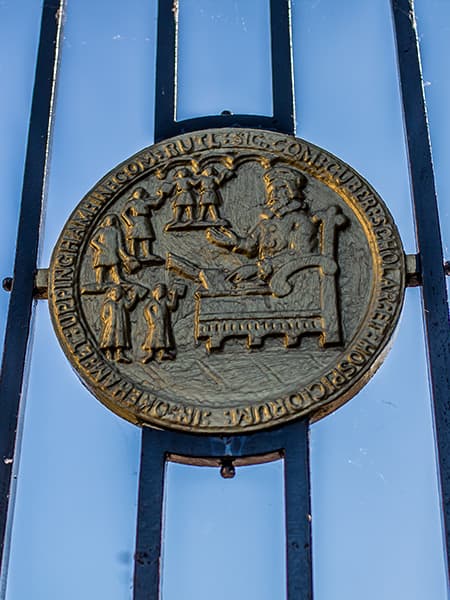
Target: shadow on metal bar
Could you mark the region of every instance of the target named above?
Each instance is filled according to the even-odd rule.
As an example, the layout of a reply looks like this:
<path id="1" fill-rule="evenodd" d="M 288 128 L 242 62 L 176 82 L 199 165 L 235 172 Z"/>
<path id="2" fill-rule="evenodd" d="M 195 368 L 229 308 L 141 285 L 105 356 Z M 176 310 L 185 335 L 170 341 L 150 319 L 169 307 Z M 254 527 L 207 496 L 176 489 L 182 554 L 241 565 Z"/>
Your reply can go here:
<path id="1" fill-rule="evenodd" d="M 284 457 L 285 475 L 287 583 L 287 600 L 312 600 L 309 455 L 308 450 L 308 421 L 298 421 L 284 427 L 268 431 L 241 436 L 201 436 L 143 428 L 142 441 L 134 583 L 134 600 L 152 600 L 159 597 L 161 580 L 160 573 L 164 477 L 167 460 L 197 465 L 238 466 L 266 462 Z"/>
<path id="2" fill-rule="evenodd" d="M 206 116 L 179 121 L 175 121 L 176 107 L 176 46 L 178 13 L 176 5 L 167 0 L 159 0 L 158 9 L 155 110 L 155 143 L 176 135 L 203 129 L 227 127 L 241 127 L 267 129 L 293 135 L 295 128 L 294 99 L 293 86 L 291 30 L 290 31 L 290 0 L 270 0 L 271 55 L 272 59 L 272 87 L 274 114 L 270 116 L 239 114 L 226 114 Z"/>

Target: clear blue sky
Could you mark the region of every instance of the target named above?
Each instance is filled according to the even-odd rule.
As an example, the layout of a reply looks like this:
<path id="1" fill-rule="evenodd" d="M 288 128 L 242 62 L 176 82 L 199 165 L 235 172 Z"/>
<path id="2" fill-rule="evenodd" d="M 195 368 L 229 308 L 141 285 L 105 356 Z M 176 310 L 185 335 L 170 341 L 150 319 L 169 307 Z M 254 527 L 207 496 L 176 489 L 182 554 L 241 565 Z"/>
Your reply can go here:
<path id="1" fill-rule="evenodd" d="M 311 428 L 311 447 L 315 600 L 446 600 L 432 426 L 418 289 L 409 289 L 396 341 L 386 362 L 368 386 L 347 405 Z M 140 438 L 139 430 L 109 412 L 83 388 L 62 355 L 50 326 L 46 302 L 37 303 L 18 486 L 7 600 L 130 600 Z M 293 0 L 294 54 L 298 135 L 326 148 L 359 170 L 378 190 L 396 218 L 408 253 L 415 249 L 389 0 Z M 152 142 L 156 0 L 68 0 L 40 267 L 48 266 L 51 249 L 69 213 L 90 187 L 114 165 Z M 215 469 L 169 466 L 165 530 L 163 600 L 285 600 L 281 463 L 239 469 L 235 480 L 223 481 Z M 267 0 L 180 0 L 181 10 L 178 114 L 181 118 L 229 109 L 235 112 L 270 112 Z M 0 97 L 0 172 L 3 188 L 0 270 L 4 277 L 11 271 L 40 9 L 39 0 L 0 0 L 0 74 L 4 85 Z M 450 54 L 450 5 L 447 0 L 416 0 L 438 188 L 441 198 L 445 245 L 449 246 L 450 87 L 446 57 Z M 0 325 L 3 332 L 8 294 L 0 294 Z"/>

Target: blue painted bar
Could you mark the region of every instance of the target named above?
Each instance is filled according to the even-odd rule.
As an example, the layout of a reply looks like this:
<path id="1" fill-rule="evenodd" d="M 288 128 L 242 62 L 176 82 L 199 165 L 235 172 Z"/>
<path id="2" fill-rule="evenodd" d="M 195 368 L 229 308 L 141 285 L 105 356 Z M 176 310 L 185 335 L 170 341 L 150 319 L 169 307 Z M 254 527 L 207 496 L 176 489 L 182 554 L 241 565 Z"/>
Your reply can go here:
<path id="1" fill-rule="evenodd" d="M 399 74 L 402 97 L 404 120 L 417 239 L 422 275 L 423 318 L 425 323 L 430 385 L 433 407 L 443 516 L 444 536 L 448 579 L 450 575 L 450 342 L 449 311 L 446 287 L 440 226 L 424 92 L 413 0 L 391 0 L 396 39 Z"/>

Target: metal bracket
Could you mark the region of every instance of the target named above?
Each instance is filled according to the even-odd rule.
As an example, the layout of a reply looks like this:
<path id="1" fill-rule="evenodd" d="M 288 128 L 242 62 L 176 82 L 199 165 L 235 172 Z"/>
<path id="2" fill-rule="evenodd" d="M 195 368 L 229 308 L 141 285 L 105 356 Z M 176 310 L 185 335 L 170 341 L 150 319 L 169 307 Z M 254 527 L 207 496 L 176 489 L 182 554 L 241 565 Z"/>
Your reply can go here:
<path id="1" fill-rule="evenodd" d="M 48 286 L 49 268 L 43 269 L 37 269 L 35 273 L 34 281 L 33 296 L 36 299 L 48 299 Z M 2 281 L 2 286 L 5 291 L 10 292 L 12 291 L 14 283 L 13 277 L 5 277 Z"/>
<path id="2" fill-rule="evenodd" d="M 39 299 L 48 299 L 48 288 L 49 268 L 43 269 L 37 269 L 35 276 L 34 287 L 34 298 Z"/>
<path id="3" fill-rule="evenodd" d="M 422 285 L 422 277 L 420 255 L 418 254 L 408 254 L 405 256 L 406 268 L 406 287 L 416 287 Z"/>
<path id="4" fill-rule="evenodd" d="M 423 285 L 422 276 L 422 268 L 421 263 L 420 254 L 409 254 L 405 255 L 406 267 L 406 287 L 415 287 Z M 450 276 L 450 260 L 446 260 L 443 264 L 444 273 L 446 276 Z"/>

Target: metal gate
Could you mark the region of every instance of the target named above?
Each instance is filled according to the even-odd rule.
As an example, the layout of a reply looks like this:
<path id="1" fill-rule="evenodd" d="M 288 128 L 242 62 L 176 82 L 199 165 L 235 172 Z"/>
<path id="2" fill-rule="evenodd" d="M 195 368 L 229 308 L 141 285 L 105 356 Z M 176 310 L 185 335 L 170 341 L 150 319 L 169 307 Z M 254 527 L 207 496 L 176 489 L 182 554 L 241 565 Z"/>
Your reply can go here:
<path id="1" fill-rule="evenodd" d="M 285 484 L 288 600 L 313 598 L 311 548 L 309 458 L 307 420 L 267 432 L 242 436 L 198 436 L 143 428 L 134 579 L 134 600 L 156 598 L 159 592 L 164 473 L 167 459 L 189 464 L 208 464 L 220 467 L 224 476 L 232 476 L 236 466 L 283 457 L 285 462 Z M 58 67 L 63 8 L 63 3 L 44 0 L 29 130 L 13 277 L 4 279 L 4 288 L 11 292 L 0 383 L 1 418 L 0 423 L 0 521 L 2 545 L 2 598 L 5 593 L 6 578 L 15 485 L 14 461 L 20 441 L 19 424 L 26 379 L 27 356 L 34 300 L 46 293 L 42 273 L 36 274 L 39 240 Z M 413 4 L 407 0 L 392 0 L 392 13 L 397 47 L 398 71 L 401 88 L 413 203 L 417 235 L 418 256 L 409 256 L 409 285 L 421 286 L 431 392 L 432 396 L 438 453 L 443 517 L 445 532 L 447 568 L 449 564 L 450 506 L 450 413 L 450 347 L 447 297 L 445 277 L 450 269 L 444 262 Z M 290 12 L 290 0 L 270 0 L 270 15 L 273 109 L 273 116 L 225 113 L 176 121 L 176 48 L 177 4 L 167 0 L 159 0 L 154 125 L 156 142 L 181 133 L 216 127 L 253 127 L 294 135 L 295 129 Z"/>

